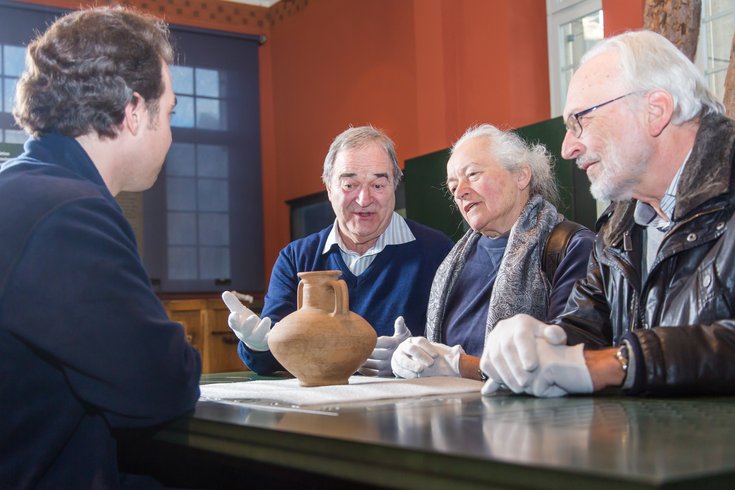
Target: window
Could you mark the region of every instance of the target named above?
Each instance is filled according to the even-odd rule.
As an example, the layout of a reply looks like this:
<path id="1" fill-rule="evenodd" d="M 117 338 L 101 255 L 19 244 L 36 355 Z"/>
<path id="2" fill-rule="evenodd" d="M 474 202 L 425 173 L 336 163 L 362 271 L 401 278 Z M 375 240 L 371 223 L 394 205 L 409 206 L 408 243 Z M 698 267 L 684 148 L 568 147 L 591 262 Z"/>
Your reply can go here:
<path id="1" fill-rule="evenodd" d="M 230 277 L 229 202 L 229 147 L 225 145 L 174 142 L 169 152 L 166 169 L 167 271 L 169 280 L 220 280 Z M 177 105 L 171 123 L 174 128 L 196 128 L 223 131 L 227 130 L 225 73 L 211 69 L 174 65 L 171 69 L 173 85 L 177 98 Z"/>
<path id="2" fill-rule="evenodd" d="M 547 0 L 547 23 L 550 81 L 551 117 L 556 117 L 562 114 L 569 82 L 583 55 L 604 36 L 602 7 L 601 0 Z"/>
<path id="3" fill-rule="evenodd" d="M 161 175 L 153 188 L 144 194 L 144 263 L 161 292 L 202 292 L 235 289 L 242 291 L 262 291 L 264 282 L 258 75 L 257 57 L 258 39 L 251 36 L 238 36 L 195 30 L 171 28 L 180 59 L 170 68 L 177 104 L 171 120 L 173 141 Z"/>
<path id="4" fill-rule="evenodd" d="M 604 37 L 604 27 L 602 5 L 602 0 L 547 0 L 547 28 L 549 57 L 551 118 L 562 116 L 566 98 L 566 93 L 572 76 L 579 65 L 579 61 L 587 51 Z M 607 207 L 607 203 L 600 201 L 596 201 L 597 216 Z M 576 173 L 574 165 L 565 161 L 561 161 L 556 165 L 570 165 L 572 174 Z"/>
<path id="5" fill-rule="evenodd" d="M 226 74 L 218 70 L 175 65 L 171 67 L 174 89 L 177 95 L 177 102 L 176 113 L 172 119 L 172 125 L 179 127 L 218 130 L 226 130 L 227 116 L 226 112 L 227 106 L 224 94 Z"/>
<path id="6" fill-rule="evenodd" d="M 25 49 L 23 46 L 10 44 L 0 44 L 0 110 L 3 120 L 3 128 L 0 132 L 0 142 L 8 143 L 21 144 L 25 141 L 26 136 L 23 131 L 13 127 L 12 112 L 14 101 L 15 90 L 17 81 L 25 66 Z"/>
<path id="7" fill-rule="evenodd" d="M 735 31 L 735 0 L 702 0 L 702 6 L 700 32 L 696 58 L 696 62 L 704 74 L 710 89 L 721 101 L 724 95 L 724 85 L 726 74 L 729 64 L 733 35 Z"/>
<path id="8" fill-rule="evenodd" d="M 228 170 L 229 166 L 228 147 L 220 145 L 174 143 L 168 155 L 168 164 L 166 168 L 168 272 L 169 279 L 178 280 L 196 279 L 200 280 L 230 278 L 229 253 L 229 227 Z"/>
<path id="9" fill-rule="evenodd" d="M 58 15 L 58 10 L 35 5 L 20 5 L 0 5 L 0 18 L 3 24 L 0 33 L 0 162 L 3 158 L 15 156 L 22 151 L 22 145 L 27 138 L 26 134 L 15 125 L 12 112 L 17 81 L 25 66 L 25 47 L 31 39 Z"/>
<path id="10" fill-rule="evenodd" d="M 259 114 L 258 57 L 259 37 L 220 33 L 170 26 L 178 58 L 171 71 L 178 103 L 172 123 L 173 143 L 160 176 L 151 190 L 117 199 L 129 203 L 123 207 L 136 232 L 147 271 L 160 292 L 204 292 L 237 289 L 244 292 L 262 291 L 264 283 L 262 205 Z M 0 19 L 4 20 L 0 34 L 0 159 L 18 155 L 27 136 L 14 125 L 11 112 L 17 79 L 24 69 L 26 44 L 60 14 L 60 10 L 34 5 L 0 5 Z"/>

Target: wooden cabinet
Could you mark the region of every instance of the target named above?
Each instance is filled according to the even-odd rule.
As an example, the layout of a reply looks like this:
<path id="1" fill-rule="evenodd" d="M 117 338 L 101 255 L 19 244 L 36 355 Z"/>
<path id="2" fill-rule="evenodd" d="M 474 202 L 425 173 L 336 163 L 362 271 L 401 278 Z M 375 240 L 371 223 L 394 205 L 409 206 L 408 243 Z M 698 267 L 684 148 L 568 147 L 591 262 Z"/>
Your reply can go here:
<path id="1" fill-rule="evenodd" d="M 220 298 L 209 298 L 207 299 L 185 299 L 164 301 L 163 303 L 170 318 L 182 324 L 189 340 L 202 356 L 202 373 L 210 373 L 232 371 L 243 371 L 247 369 L 237 354 L 238 340 L 229 328 L 227 322 L 229 311 Z"/>

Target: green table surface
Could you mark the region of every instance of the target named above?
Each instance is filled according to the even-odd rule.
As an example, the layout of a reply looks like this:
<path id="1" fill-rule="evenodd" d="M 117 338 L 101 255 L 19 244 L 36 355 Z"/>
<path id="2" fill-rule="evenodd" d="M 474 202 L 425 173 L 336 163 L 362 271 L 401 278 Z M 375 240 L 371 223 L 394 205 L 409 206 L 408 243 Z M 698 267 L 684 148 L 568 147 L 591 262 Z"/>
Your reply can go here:
<path id="1" fill-rule="evenodd" d="M 276 466 L 380 487 L 433 489 L 462 488 L 541 488 L 550 489 L 589 488 L 735 488 L 735 397 L 709 398 L 640 398 L 609 396 L 544 399 L 505 394 L 487 397 L 471 394 L 387 400 L 341 406 L 324 406 L 302 410 L 265 403 L 233 404 L 200 400 L 193 415 L 180 418 L 156 433 L 156 440 L 213 454 Z M 202 383 L 268 379 L 247 373 L 225 373 L 203 376 Z"/>

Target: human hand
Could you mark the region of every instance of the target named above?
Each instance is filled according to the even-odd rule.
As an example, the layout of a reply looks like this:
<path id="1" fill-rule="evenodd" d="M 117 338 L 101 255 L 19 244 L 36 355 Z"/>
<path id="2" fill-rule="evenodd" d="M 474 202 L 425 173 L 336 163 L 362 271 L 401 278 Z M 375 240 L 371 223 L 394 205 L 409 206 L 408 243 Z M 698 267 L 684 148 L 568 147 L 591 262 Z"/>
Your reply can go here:
<path id="1" fill-rule="evenodd" d="M 403 317 L 399 316 L 394 323 L 394 336 L 380 336 L 377 340 L 375 348 L 358 372 L 366 376 L 393 377 L 393 372 L 391 366 L 391 359 L 396 349 L 402 342 L 410 337 L 410 332 L 406 325 Z"/>
<path id="2" fill-rule="evenodd" d="M 271 321 L 269 317 L 260 318 L 254 313 L 242 304 L 233 293 L 226 291 L 222 293 L 222 298 L 231 313 L 228 317 L 228 325 L 240 341 L 253 351 L 268 351 L 267 337 L 270 331 Z"/>
<path id="3" fill-rule="evenodd" d="M 516 393 L 522 393 L 532 380 L 539 361 L 537 349 L 537 339 L 542 339 L 549 344 L 556 345 L 564 344 L 566 340 L 566 334 L 562 328 L 556 325 L 548 325 L 526 314 L 519 314 L 499 322 L 487 337 L 480 362 L 480 368 L 489 378 L 483 387 L 482 393 L 486 395 L 494 392 L 504 385 Z"/>
<path id="4" fill-rule="evenodd" d="M 536 339 L 539 364 L 537 369 L 538 373 L 525 391 L 527 393 L 537 397 L 555 397 L 562 396 L 572 393 L 593 393 L 593 383 L 585 360 L 583 343 L 573 346 L 549 344 L 544 338 Z"/>
<path id="5" fill-rule="evenodd" d="M 424 337 L 410 337 L 398 346 L 391 359 L 391 366 L 394 374 L 399 377 L 406 378 L 441 376 L 447 376 L 460 377 L 459 364 L 460 356 L 465 353 L 461 346 L 457 345 L 452 347 L 439 343 L 432 343 Z"/>

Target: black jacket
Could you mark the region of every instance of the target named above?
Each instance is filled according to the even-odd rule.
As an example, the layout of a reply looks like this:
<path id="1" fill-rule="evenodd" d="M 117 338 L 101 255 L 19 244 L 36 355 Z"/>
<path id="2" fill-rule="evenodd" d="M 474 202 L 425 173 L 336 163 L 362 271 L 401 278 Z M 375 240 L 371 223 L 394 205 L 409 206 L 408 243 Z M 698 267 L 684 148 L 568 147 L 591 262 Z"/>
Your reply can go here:
<path id="1" fill-rule="evenodd" d="M 664 237 L 648 277 L 642 283 L 643 228 L 635 223 L 633 217 L 636 201 L 613 203 L 598 221 L 598 236 L 591 256 L 586 279 L 578 282 L 570 297 L 565 312 L 557 321 L 567 332 L 570 346 L 582 342 L 591 348 L 617 345 L 624 339 L 630 342 L 635 365 L 632 392 L 658 395 L 695 394 L 735 394 L 735 218 L 735 187 L 733 167 L 733 150 L 735 139 L 735 122 L 719 115 L 703 118 L 691 155 L 679 180 L 673 224 Z"/>

